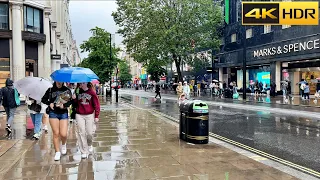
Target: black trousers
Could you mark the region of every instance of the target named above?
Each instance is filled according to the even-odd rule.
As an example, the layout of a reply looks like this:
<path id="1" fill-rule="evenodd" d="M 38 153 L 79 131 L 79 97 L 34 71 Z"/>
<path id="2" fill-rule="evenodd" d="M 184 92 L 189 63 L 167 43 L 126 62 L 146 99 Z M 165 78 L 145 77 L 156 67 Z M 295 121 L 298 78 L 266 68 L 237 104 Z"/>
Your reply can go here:
<path id="1" fill-rule="evenodd" d="M 159 96 L 161 100 L 161 96 L 160 92 L 156 92 L 156 94 L 155 98 L 157 98 L 157 96 Z"/>

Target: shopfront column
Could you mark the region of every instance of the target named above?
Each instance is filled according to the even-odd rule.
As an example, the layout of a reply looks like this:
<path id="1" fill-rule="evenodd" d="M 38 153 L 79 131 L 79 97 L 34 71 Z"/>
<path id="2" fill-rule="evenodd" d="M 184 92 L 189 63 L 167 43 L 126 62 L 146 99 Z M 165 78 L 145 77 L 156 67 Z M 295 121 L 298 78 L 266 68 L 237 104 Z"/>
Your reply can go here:
<path id="1" fill-rule="evenodd" d="M 280 91 L 281 89 L 281 79 L 282 75 L 281 68 L 281 62 L 271 62 L 270 66 L 271 72 L 270 71 L 271 77 L 271 83 L 274 82 L 276 83 L 276 91 Z"/>
<path id="2" fill-rule="evenodd" d="M 55 32 L 56 36 L 55 43 L 56 47 L 56 51 L 58 55 L 61 55 L 61 50 L 60 41 L 61 33 L 57 31 Z M 60 69 L 61 59 L 58 61 L 56 61 L 56 67 L 55 65 L 56 69 L 55 67 L 56 70 Z M 62 56 L 61 57 L 62 59 Z"/>
<path id="3" fill-rule="evenodd" d="M 24 50 L 22 48 L 22 24 L 21 17 L 22 3 L 16 2 L 11 2 L 12 10 L 12 60 L 12 69 L 13 77 L 12 75 L 13 81 L 15 81 L 21 79 L 26 76 L 25 75 L 25 59 L 23 59 L 22 54 Z"/>
<path id="4" fill-rule="evenodd" d="M 49 16 L 51 13 L 51 8 L 49 7 L 45 7 L 44 12 L 44 18 L 43 22 L 44 28 L 44 33 L 46 36 L 46 43 L 44 45 L 44 64 L 43 69 L 45 74 L 44 75 L 46 78 L 50 76 L 51 68 L 51 59 L 50 54 L 51 56 L 50 49 L 50 27 Z"/>
<path id="5" fill-rule="evenodd" d="M 55 34 L 56 30 L 57 24 L 56 22 L 51 22 L 51 36 L 52 50 L 52 54 L 55 55 L 57 54 L 56 47 L 56 32 Z M 57 60 L 55 60 L 51 59 L 51 72 L 53 72 L 58 69 L 56 69 Z"/>
<path id="6" fill-rule="evenodd" d="M 219 81 L 223 82 L 223 68 L 219 68 Z"/>

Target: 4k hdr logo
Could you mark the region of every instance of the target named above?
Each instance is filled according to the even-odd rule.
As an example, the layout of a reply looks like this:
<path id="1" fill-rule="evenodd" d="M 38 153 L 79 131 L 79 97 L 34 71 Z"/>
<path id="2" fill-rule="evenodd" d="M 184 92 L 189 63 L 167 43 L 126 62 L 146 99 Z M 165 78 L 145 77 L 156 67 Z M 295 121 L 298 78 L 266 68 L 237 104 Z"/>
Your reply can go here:
<path id="1" fill-rule="evenodd" d="M 242 25 L 264 25 L 268 24 L 273 25 L 319 25 L 319 2 L 242 2 Z"/>

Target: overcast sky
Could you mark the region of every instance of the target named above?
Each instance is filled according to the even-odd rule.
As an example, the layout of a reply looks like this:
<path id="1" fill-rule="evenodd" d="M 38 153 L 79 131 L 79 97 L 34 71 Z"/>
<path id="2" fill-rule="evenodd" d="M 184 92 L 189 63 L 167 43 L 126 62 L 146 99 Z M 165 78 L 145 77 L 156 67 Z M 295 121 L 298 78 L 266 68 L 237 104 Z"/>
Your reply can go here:
<path id="1" fill-rule="evenodd" d="M 70 1 L 69 10 L 71 21 L 72 27 L 72 31 L 78 47 L 82 42 L 86 40 L 91 36 L 90 29 L 97 26 L 104 29 L 113 34 L 117 31 L 118 28 L 113 20 L 113 18 L 111 15 L 113 11 L 116 11 L 117 6 L 115 1 L 111 1 L 105 0 L 106 1 L 98 0 L 97 1 L 91 0 L 86 1 Z M 115 35 L 115 42 L 117 46 L 121 43 L 122 39 L 119 35 Z M 82 53 L 81 56 L 82 59 L 87 56 L 87 53 Z M 79 51 L 81 51 L 80 49 L 79 47 Z"/>

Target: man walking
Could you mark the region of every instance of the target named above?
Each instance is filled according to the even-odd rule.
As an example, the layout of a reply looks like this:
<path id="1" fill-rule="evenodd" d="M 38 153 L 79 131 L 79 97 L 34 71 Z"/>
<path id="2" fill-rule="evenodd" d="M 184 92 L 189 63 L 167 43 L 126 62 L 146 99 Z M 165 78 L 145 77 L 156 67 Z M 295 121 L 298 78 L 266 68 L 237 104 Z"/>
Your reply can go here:
<path id="1" fill-rule="evenodd" d="M 20 104 L 19 95 L 17 91 L 13 86 L 13 81 L 9 79 L 7 79 L 5 85 L 7 86 L 3 88 L 2 89 L 0 97 L 0 101 L 2 101 L 2 104 L 5 110 L 7 117 L 7 124 L 6 128 L 8 135 L 9 136 L 12 132 L 12 131 L 11 127 L 13 122 L 14 116 L 16 109 Z"/>
<path id="2" fill-rule="evenodd" d="M 156 86 L 155 90 L 156 94 L 155 98 L 157 98 L 157 96 L 159 96 L 161 100 L 161 96 L 160 92 L 161 90 L 160 89 L 160 85 L 158 84 L 156 84 Z"/>
<path id="3" fill-rule="evenodd" d="M 185 95 L 187 100 L 188 99 L 190 98 L 190 88 L 187 82 L 185 80 L 183 87 L 183 92 Z"/>

